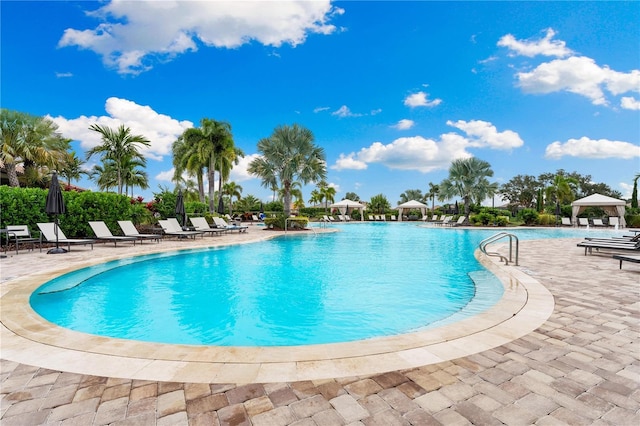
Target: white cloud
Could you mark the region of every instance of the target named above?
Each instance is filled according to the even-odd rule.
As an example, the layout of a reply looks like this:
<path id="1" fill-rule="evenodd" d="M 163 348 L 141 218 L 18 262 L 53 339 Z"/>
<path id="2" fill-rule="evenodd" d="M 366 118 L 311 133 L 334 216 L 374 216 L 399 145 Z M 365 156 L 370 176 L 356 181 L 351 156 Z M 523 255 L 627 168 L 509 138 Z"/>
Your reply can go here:
<path id="1" fill-rule="evenodd" d="M 80 146 L 86 151 L 100 144 L 101 140 L 99 133 L 88 129 L 92 124 L 96 124 L 110 127 L 114 129 L 122 125 L 130 128 L 132 134 L 145 136 L 152 144 L 148 147 L 141 146 L 140 151 L 147 158 L 158 160 L 171 153 L 171 145 L 186 129 L 194 126 L 190 121 L 179 121 L 163 114 L 158 113 L 148 106 L 142 106 L 128 100 L 112 97 L 106 100 L 105 109 L 109 116 L 81 116 L 77 118 L 69 119 L 59 116 L 49 118 L 59 126 L 59 132 L 66 137 L 80 142 Z"/>
<path id="2" fill-rule="evenodd" d="M 428 94 L 422 91 L 414 93 L 407 96 L 404 101 L 404 105 L 411 107 L 411 108 L 424 106 L 425 107 L 433 107 L 439 105 L 442 101 L 441 99 L 437 99 L 431 100 L 428 99 Z"/>
<path id="3" fill-rule="evenodd" d="M 619 182 L 619 187 L 622 193 L 622 198 L 627 199 L 631 199 L 632 197 L 633 189 L 633 185 L 626 182 Z"/>
<path id="4" fill-rule="evenodd" d="M 73 74 L 70 72 L 56 72 L 55 74 L 57 78 L 68 78 L 73 77 Z"/>
<path id="5" fill-rule="evenodd" d="M 334 166 L 329 167 L 332 169 L 339 170 L 343 170 L 347 169 L 352 170 L 363 170 L 367 168 L 367 164 L 366 163 L 355 158 L 355 153 L 351 153 L 347 155 L 341 153 Z"/>
<path id="6" fill-rule="evenodd" d="M 328 183 L 328 187 L 331 187 L 335 189 L 336 193 L 336 194 L 341 192 L 341 189 L 339 184 L 333 183 Z"/>
<path id="7" fill-rule="evenodd" d="M 358 113 L 354 113 L 345 105 L 343 105 L 337 110 L 331 113 L 331 115 L 337 116 L 341 118 L 350 117 L 358 117 L 363 115 Z"/>
<path id="8" fill-rule="evenodd" d="M 447 125 L 460 129 L 467 134 L 469 146 L 474 147 L 488 147 L 494 149 L 509 149 L 521 147 L 524 143 L 517 133 L 510 130 L 499 132 L 491 123 L 479 120 L 473 120 L 468 122 L 460 120 L 456 122 L 447 121 Z"/>
<path id="9" fill-rule="evenodd" d="M 159 172 L 155 177 L 156 180 L 163 182 L 168 182 L 172 184 L 175 171 L 175 168 L 172 167 L 170 170 Z"/>
<path id="10" fill-rule="evenodd" d="M 255 176 L 250 174 L 247 170 L 250 163 L 256 158 L 261 156 L 258 154 L 251 154 L 239 159 L 238 164 L 234 166 L 230 173 L 230 181 L 233 181 L 237 183 L 253 179 L 257 179 Z"/>
<path id="11" fill-rule="evenodd" d="M 341 154 L 336 162 L 331 168 L 338 170 L 349 169 L 362 170 L 367 168 L 369 163 L 379 163 L 391 169 L 414 170 L 425 173 L 437 170 L 445 170 L 449 167 L 452 160 L 472 157 L 467 148 L 483 148 L 507 150 L 522 146 L 523 143 L 517 133 L 509 130 L 500 132 L 489 122 L 477 120 L 468 122 L 462 121 L 453 122 L 448 120 L 447 124 L 465 132 L 466 136 L 451 132 L 442 134 L 438 140 L 430 139 L 419 136 L 399 138 L 388 144 L 375 142 L 355 153 Z"/>
<path id="12" fill-rule="evenodd" d="M 640 146 L 628 142 L 618 141 L 613 141 L 605 139 L 594 140 L 586 137 L 578 139 L 570 139 L 564 143 L 556 141 L 547 146 L 545 153 L 545 157 L 551 159 L 560 159 L 565 156 L 581 158 L 596 159 L 614 158 L 627 159 L 640 158 Z"/>
<path id="13" fill-rule="evenodd" d="M 621 100 L 621 107 L 624 109 L 636 110 L 640 110 L 640 100 L 636 99 L 632 97 L 622 97 Z"/>
<path id="14" fill-rule="evenodd" d="M 376 109 L 375 109 L 370 112 L 370 115 L 373 116 L 374 116 L 382 112 L 382 109 L 380 108 Z"/>
<path id="15" fill-rule="evenodd" d="M 329 110 L 331 108 L 327 107 L 318 107 L 313 110 L 314 113 L 317 113 Z"/>
<path id="16" fill-rule="evenodd" d="M 568 49 L 564 41 L 556 40 L 552 40 L 556 33 L 553 29 L 548 28 L 545 35 L 542 39 L 534 40 L 516 40 L 514 36 L 510 34 L 501 37 L 497 44 L 499 46 L 508 48 L 515 54 L 529 57 L 533 57 L 538 55 L 560 57 L 565 57 L 573 54 L 572 50 Z"/>
<path id="17" fill-rule="evenodd" d="M 408 119 L 400 119 L 397 124 L 393 125 L 392 127 L 397 129 L 400 130 L 407 130 L 411 128 L 415 125 L 415 121 Z"/>
<path id="18" fill-rule="evenodd" d="M 634 70 L 628 73 L 617 72 L 607 67 L 599 67 L 593 59 L 585 57 L 572 57 L 565 59 L 560 59 L 541 64 L 530 72 L 521 72 L 516 75 L 520 86 L 527 93 L 549 93 L 561 91 L 566 91 L 587 97 L 596 105 L 608 105 L 603 89 L 607 89 L 611 94 L 616 95 L 631 91 L 640 92 L 640 70 Z"/>
<path id="19" fill-rule="evenodd" d="M 87 14 L 102 21 L 96 28 L 82 30 L 67 28 L 58 43 L 59 47 L 73 46 L 94 51 L 102 57 L 105 64 L 123 74 L 138 74 L 151 68 L 154 59 L 167 60 L 185 52 L 198 50 L 196 41 L 210 47 L 236 48 L 255 40 L 266 46 L 278 47 L 284 44 L 295 46 L 304 43 L 308 34 L 313 33 L 328 35 L 336 31 L 336 27 L 328 22 L 335 16 L 344 13 L 343 9 L 332 6 L 330 0 L 266 1 L 235 2 L 229 1 L 166 1 L 147 0 L 126 1 L 114 0 Z"/>

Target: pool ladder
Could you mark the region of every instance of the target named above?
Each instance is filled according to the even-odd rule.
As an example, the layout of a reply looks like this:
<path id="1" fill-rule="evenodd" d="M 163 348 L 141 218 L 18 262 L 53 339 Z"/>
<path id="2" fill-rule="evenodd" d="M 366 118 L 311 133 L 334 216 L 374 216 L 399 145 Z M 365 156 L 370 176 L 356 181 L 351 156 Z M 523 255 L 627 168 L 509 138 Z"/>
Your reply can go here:
<path id="1" fill-rule="evenodd" d="M 517 236 L 513 234 L 505 232 L 500 232 L 481 241 L 479 245 L 479 249 L 487 256 L 495 256 L 500 258 L 500 260 L 504 261 L 506 266 L 513 261 L 513 243 L 515 239 L 515 266 L 518 266 L 518 250 L 519 242 Z M 505 238 L 509 238 L 509 254 L 508 258 L 505 256 L 497 252 L 487 252 L 487 246 L 492 243 L 493 243 Z"/>

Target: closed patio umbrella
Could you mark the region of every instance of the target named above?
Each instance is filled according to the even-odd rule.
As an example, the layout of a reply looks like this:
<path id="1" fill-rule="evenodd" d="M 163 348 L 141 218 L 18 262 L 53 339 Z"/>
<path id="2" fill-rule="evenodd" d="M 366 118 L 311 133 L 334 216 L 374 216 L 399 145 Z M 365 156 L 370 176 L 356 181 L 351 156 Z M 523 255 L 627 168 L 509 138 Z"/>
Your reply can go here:
<path id="1" fill-rule="evenodd" d="M 178 194 L 176 203 L 175 212 L 176 216 L 181 219 L 181 224 L 183 227 L 186 226 L 186 214 L 183 195 L 181 189 Z"/>
<path id="2" fill-rule="evenodd" d="M 66 207 L 56 172 L 54 172 L 51 181 L 46 200 L 45 209 L 46 213 L 55 215 L 54 222 L 54 230 L 56 237 L 56 247 L 51 249 L 46 253 L 50 254 L 66 253 L 67 250 L 59 247 L 58 234 L 59 222 L 58 215 L 66 213 Z"/>
<path id="3" fill-rule="evenodd" d="M 224 203 L 222 197 L 219 198 L 218 209 L 218 214 L 223 215 L 224 213 Z"/>

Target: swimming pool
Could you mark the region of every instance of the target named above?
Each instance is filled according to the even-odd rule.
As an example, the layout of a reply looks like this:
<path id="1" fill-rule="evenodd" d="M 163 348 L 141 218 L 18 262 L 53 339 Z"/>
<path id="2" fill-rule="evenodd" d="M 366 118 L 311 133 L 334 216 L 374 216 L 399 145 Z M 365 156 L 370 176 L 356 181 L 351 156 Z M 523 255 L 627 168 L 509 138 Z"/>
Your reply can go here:
<path id="1" fill-rule="evenodd" d="M 204 249 L 138 257 L 82 269 L 48 282 L 32 294 L 31 301 L 33 309 L 46 319 L 67 328 L 91 334 L 152 342 L 236 346 L 283 346 L 352 341 L 373 337 L 406 333 L 459 317 L 463 307 L 475 306 L 466 313 L 472 315 L 498 301 L 502 289 L 501 284 L 490 274 L 478 274 L 483 269 L 472 256 L 478 242 L 495 231 L 437 229 L 417 227 L 415 223 L 397 224 L 374 223 L 342 226 L 342 233 L 314 236 L 289 236 L 270 241 L 215 249 Z M 575 230 L 530 231 L 517 230 L 518 238 L 576 237 Z M 480 278 L 482 291 L 479 295 L 469 274 Z M 479 299 L 483 301 L 478 307 L 473 302 Z"/>

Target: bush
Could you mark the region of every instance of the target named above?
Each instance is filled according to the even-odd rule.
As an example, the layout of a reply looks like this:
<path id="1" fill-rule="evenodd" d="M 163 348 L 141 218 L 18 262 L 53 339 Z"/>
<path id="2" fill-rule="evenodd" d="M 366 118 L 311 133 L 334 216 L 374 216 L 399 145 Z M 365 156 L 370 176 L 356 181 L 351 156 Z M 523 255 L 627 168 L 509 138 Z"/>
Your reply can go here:
<path id="1" fill-rule="evenodd" d="M 151 216 L 146 211 L 145 205 L 136 200 L 132 201 L 128 196 L 111 193 L 62 191 L 67 213 L 59 216 L 60 227 L 66 236 L 70 238 L 84 237 L 93 235 L 88 222 L 97 220 L 104 221 L 112 233 L 120 235 L 121 231 L 117 223 L 118 220 L 131 220 L 137 223 Z M 37 222 L 52 222 L 54 218 L 45 212 L 46 198 L 48 190 L 33 188 L 16 188 L 5 186 L 0 186 L 0 222 L 1 226 L 12 225 L 27 225 L 34 235 L 38 235 Z"/>
<path id="2" fill-rule="evenodd" d="M 557 224 L 556 223 L 556 218 L 555 214 L 549 214 L 545 213 L 543 214 L 539 214 L 538 220 L 538 224 L 546 226 L 553 225 Z"/>
<path id="3" fill-rule="evenodd" d="M 538 223 L 539 216 L 538 212 L 534 209 L 523 209 L 518 212 L 518 218 L 526 225 L 534 225 Z"/>

